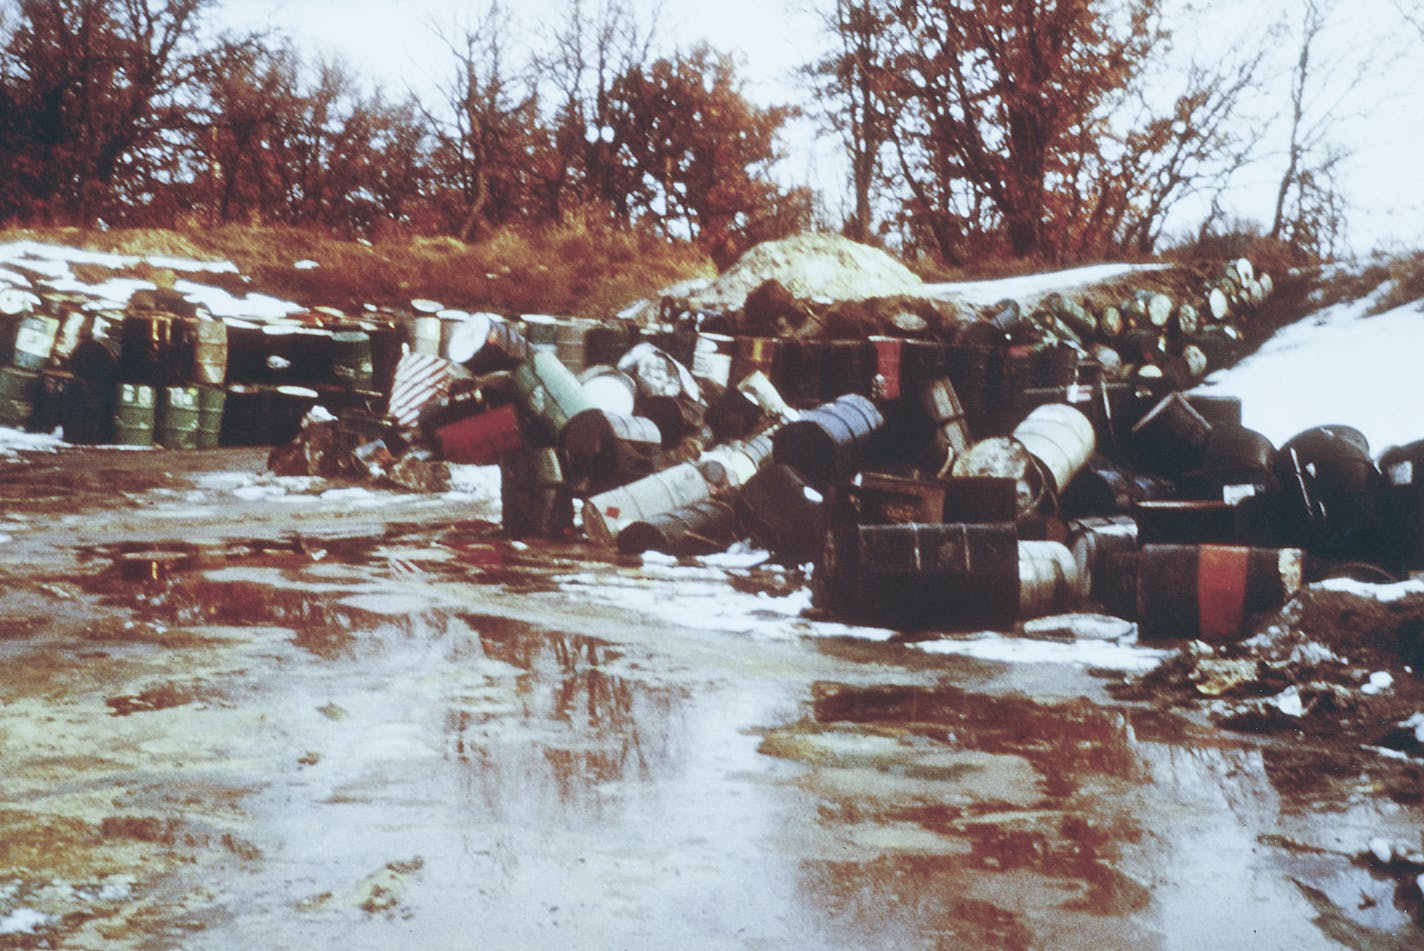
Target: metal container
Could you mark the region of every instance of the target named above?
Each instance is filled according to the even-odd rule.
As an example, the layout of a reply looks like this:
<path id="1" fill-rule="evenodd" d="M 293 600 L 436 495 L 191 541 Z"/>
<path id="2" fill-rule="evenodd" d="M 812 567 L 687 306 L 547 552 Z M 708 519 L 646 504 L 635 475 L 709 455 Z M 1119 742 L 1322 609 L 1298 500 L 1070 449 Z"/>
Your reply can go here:
<path id="1" fill-rule="evenodd" d="M 156 398 L 156 388 L 145 384 L 125 382 L 118 385 L 114 417 L 115 442 L 121 445 L 150 446 L 154 441 Z"/>
<path id="2" fill-rule="evenodd" d="M 1102 609 L 1118 617 L 1136 618 L 1136 559 L 1139 547 L 1136 520 L 1128 516 L 1109 516 L 1078 519 L 1070 523 L 1068 546 L 1071 551 L 1088 598 Z"/>
<path id="3" fill-rule="evenodd" d="M 433 440 L 441 458 L 458 464 L 493 465 L 505 454 L 521 449 L 525 444 L 516 411 L 512 404 L 488 409 L 438 427 L 433 431 Z"/>
<path id="4" fill-rule="evenodd" d="M 340 330 L 333 332 L 331 339 L 331 353 L 332 375 L 337 383 L 349 390 L 369 391 L 373 387 L 374 375 L 370 335 L 364 330 Z"/>
<path id="5" fill-rule="evenodd" d="M 751 374 L 760 371 L 769 381 L 774 373 L 776 352 L 780 342 L 777 338 L 763 337 L 737 336 L 734 345 L 734 355 L 731 378 L 733 384 L 738 384 Z"/>
<path id="6" fill-rule="evenodd" d="M 877 367 L 876 350 L 867 340 L 832 340 L 823 343 L 821 361 L 821 399 L 833 400 L 845 394 L 872 395 Z"/>
<path id="7" fill-rule="evenodd" d="M 1234 507 L 1221 499 L 1209 500 L 1155 500 L 1138 502 L 1132 511 L 1139 525 L 1138 535 L 1141 544 L 1235 544 L 1240 540 Z"/>
<path id="8" fill-rule="evenodd" d="M 812 406 L 822 402 L 822 389 L 821 380 L 824 346 L 821 341 L 808 339 L 784 339 L 776 350 L 773 371 L 770 378 L 775 389 L 792 405 L 797 407 Z"/>
<path id="9" fill-rule="evenodd" d="M 1018 619 L 1028 619 L 1064 613 L 1077 608 L 1085 595 L 1082 575 L 1070 549 L 1057 541 L 1031 541 L 1019 540 L 1018 545 L 1019 589 Z"/>
<path id="10" fill-rule="evenodd" d="M 124 317 L 120 334 L 121 346 L 118 379 L 122 382 L 158 387 L 167 384 L 170 374 L 169 360 L 172 334 L 172 317 L 163 314 L 131 313 Z"/>
<path id="11" fill-rule="evenodd" d="M 60 322 L 57 318 L 41 314 L 31 313 L 22 318 L 18 323 L 14 340 L 11 362 L 17 368 L 38 372 L 49 364 Z"/>
<path id="12" fill-rule="evenodd" d="M 1093 425 L 1087 416 L 1071 406 L 1064 404 L 1052 404 L 1035 408 L 1014 430 L 1012 436 L 1041 464 L 1048 479 L 1047 489 L 1056 494 L 1065 490 L 1078 471 L 1085 465 L 1095 448 L 1095 435 Z"/>
<path id="13" fill-rule="evenodd" d="M 452 330 L 447 349 L 450 360 L 464 366 L 477 376 L 512 369 L 530 357 L 533 351 L 531 343 L 515 326 L 494 314 L 476 312 L 469 315 Z"/>
<path id="14" fill-rule="evenodd" d="M 198 386 L 169 386 L 162 389 L 155 419 L 156 433 L 155 439 L 158 444 L 168 449 L 197 449 L 197 432 L 201 415 Z"/>
<path id="15" fill-rule="evenodd" d="M 586 396 L 593 408 L 616 414 L 633 415 L 638 394 L 637 383 L 632 377 L 610 365 L 595 365 L 587 368 L 578 378 Z"/>
<path id="16" fill-rule="evenodd" d="M 81 445 L 92 445 L 112 442 L 114 409 L 117 388 L 112 382 L 91 380 L 76 376 L 68 382 L 61 396 L 60 425 L 66 442 Z"/>
<path id="17" fill-rule="evenodd" d="M 410 343 L 412 352 L 430 356 L 441 356 L 442 320 L 434 314 L 422 314 L 413 318 L 410 323 Z"/>
<path id="18" fill-rule="evenodd" d="M 587 355 L 587 341 L 592 325 L 589 321 L 577 318 L 567 318 L 558 320 L 555 338 L 555 351 L 561 363 L 574 375 L 581 373 L 589 366 Z"/>
<path id="19" fill-rule="evenodd" d="M 1134 450 L 1142 462 L 1160 471 L 1171 473 L 1180 473 L 1196 468 L 1201 464 L 1211 432 L 1211 424 L 1178 392 L 1171 392 L 1132 427 L 1131 434 Z"/>
<path id="20" fill-rule="evenodd" d="M 1142 638 L 1196 638 L 1216 642 L 1237 640 L 1250 633 L 1249 626 L 1252 616 L 1280 608 L 1302 586 L 1303 556 L 1299 549 L 1272 549 L 1209 545 L 1190 546 L 1145 545 L 1138 564 L 1138 625 Z"/>
<path id="21" fill-rule="evenodd" d="M 731 384 L 735 349 L 735 341 L 733 337 L 721 334 L 699 333 L 695 344 L 691 370 L 695 378 L 709 381 L 724 389 Z"/>
<path id="22" fill-rule="evenodd" d="M 769 551 L 779 563 L 789 566 L 801 565 L 815 559 L 821 548 L 823 497 L 789 466 L 772 463 L 764 466 L 743 485 L 736 498 L 736 507 L 740 524 L 756 545 Z"/>
<path id="23" fill-rule="evenodd" d="M 520 405 L 536 422 L 545 435 L 557 444 L 564 427 L 570 419 L 581 413 L 593 408 L 575 375 L 550 351 L 537 351 L 514 371 L 515 396 Z"/>
<path id="24" fill-rule="evenodd" d="M 572 533 L 572 497 L 565 480 L 562 461 L 556 449 L 546 448 L 523 448 L 500 457 L 502 524 L 503 532 L 512 537 L 562 537 Z"/>
<path id="25" fill-rule="evenodd" d="M 1273 471 L 1292 507 L 1308 524 L 1311 552 L 1342 560 L 1379 558 L 1387 534 L 1383 520 L 1385 480 L 1370 457 L 1368 440 L 1357 430 L 1349 426 L 1327 425 L 1304 431 L 1282 445 L 1273 462 Z"/>
<path id="26" fill-rule="evenodd" d="M 1043 500 L 1046 486 L 1043 467 L 1018 440 L 1008 437 L 991 437 L 976 443 L 954 461 L 950 474 L 957 478 L 982 477 L 1011 480 L 1015 486 L 1015 516 L 1022 518 L 1036 510 Z"/>
<path id="27" fill-rule="evenodd" d="M 933 463 L 936 471 L 941 471 L 952 465 L 957 458 L 969 448 L 972 443 L 967 415 L 951 380 L 946 376 L 930 382 L 919 391 L 920 405 L 933 426 Z"/>
<path id="28" fill-rule="evenodd" d="M 870 440 L 884 426 L 884 418 L 872 402 L 860 394 L 846 394 L 836 400 L 803 413 L 799 420 L 784 425 L 773 438 L 775 462 L 794 466 L 810 484 L 824 486 L 835 480 L 848 478 L 858 470 Z"/>
<path id="29" fill-rule="evenodd" d="M 560 443 L 573 481 L 587 480 L 590 491 L 597 492 L 641 478 L 652 473 L 662 447 L 662 435 L 654 421 L 645 418 L 590 408 L 570 419 L 561 432 Z"/>
<path id="30" fill-rule="evenodd" d="M 858 525 L 833 534 L 813 577 L 813 598 L 819 606 L 847 617 L 881 625 L 948 629 L 1009 628 L 1018 614 L 1020 595 L 1019 546 L 1014 524 L 930 524 Z"/>
<path id="31" fill-rule="evenodd" d="M 226 323 L 221 320 L 200 318 L 195 321 L 195 342 L 193 382 L 208 386 L 221 387 L 226 380 L 228 355 L 228 336 Z"/>
<path id="32" fill-rule="evenodd" d="M 682 463 L 643 478 L 629 484 L 588 498 L 583 505 L 584 530 L 594 542 L 612 548 L 620 532 L 630 524 L 675 510 L 710 497 L 711 487 L 700 469 L 691 463 Z"/>
<path id="33" fill-rule="evenodd" d="M 628 554 L 639 554 L 651 550 L 681 557 L 705 555 L 725 550 L 737 537 L 737 520 L 732 506 L 718 499 L 709 498 L 667 513 L 651 516 L 648 520 L 631 523 L 618 534 L 617 543 L 619 551 Z"/>
<path id="34" fill-rule="evenodd" d="M 194 439 L 196 449 L 214 449 L 220 445 L 227 392 L 220 386 L 204 385 L 197 387 L 199 412 L 197 427 Z"/>
<path id="35" fill-rule="evenodd" d="M 41 394 L 41 380 L 38 372 L 14 367 L 0 367 L 0 425 L 20 429 L 27 427 L 35 412 L 35 405 Z"/>
<path id="36" fill-rule="evenodd" d="M 873 388 L 873 396 L 878 400 L 890 401 L 899 398 L 901 391 L 901 370 L 902 354 L 905 341 L 900 337 L 880 336 L 871 336 L 869 339 L 875 353 L 875 374 Z"/>

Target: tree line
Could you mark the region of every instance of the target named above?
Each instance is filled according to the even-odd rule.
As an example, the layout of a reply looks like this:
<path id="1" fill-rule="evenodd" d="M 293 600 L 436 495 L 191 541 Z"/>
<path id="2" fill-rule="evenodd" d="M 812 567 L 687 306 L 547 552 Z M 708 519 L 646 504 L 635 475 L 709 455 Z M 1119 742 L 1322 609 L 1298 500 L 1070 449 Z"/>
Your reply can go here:
<path id="1" fill-rule="evenodd" d="M 279 223 L 367 234 L 386 227 L 475 241 L 501 227 L 559 223 L 577 216 L 698 241 L 723 260 L 753 242 L 805 229 L 818 214 L 811 191 L 778 183 L 779 135 L 798 109 L 751 103 L 731 57 L 706 46 L 660 51 L 654 29 L 621 0 L 573 0 L 536 50 L 518 47 L 519 29 L 499 0 L 490 0 L 464 29 L 438 31 L 449 64 L 437 95 L 396 97 L 366 86 L 341 63 L 309 61 L 280 34 L 213 34 L 204 23 L 216 0 L 0 0 L 0 222 L 171 226 L 185 221 Z M 851 199 L 842 231 L 955 265 L 988 256 L 1066 261 L 1154 251 L 1173 208 L 1191 196 L 1219 197 L 1259 146 L 1260 130 L 1239 116 L 1244 100 L 1258 85 L 1266 44 L 1162 74 L 1172 40 L 1160 0 L 834 0 L 824 21 L 830 52 L 805 68 L 817 112 L 844 142 Z M 1308 53 L 1324 28 L 1329 0 L 1303 0 L 1307 14 L 1293 91 L 1296 123 L 1272 232 L 1320 254 L 1329 250 L 1341 224 L 1337 190 L 1329 176 L 1341 157 L 1319 125 L 1303 126 L 1313 82 Z"/>

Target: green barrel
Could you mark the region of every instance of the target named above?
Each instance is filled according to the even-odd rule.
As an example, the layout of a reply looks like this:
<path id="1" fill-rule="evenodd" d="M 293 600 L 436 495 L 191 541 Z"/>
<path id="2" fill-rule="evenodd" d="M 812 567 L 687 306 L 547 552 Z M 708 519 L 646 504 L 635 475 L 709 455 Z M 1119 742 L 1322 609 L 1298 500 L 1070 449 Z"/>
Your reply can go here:
<path id="1" fill-rule="evenodd" d="M 198 415 L 197 426 L 194 435 L 194 447 L 200 449 L 213 449 L 219 446 L 226 398 L 226 392 L 221 386 L 197 386 Z"/>
<path id="2" fill-rule="evenodd" d="M 364 330 L 334 332 L 332 336 L 332 368 L 334 377 L 339 384 L 351 390 L 371 390 L 373 382 L 373 366 L 370 336 Z"/>
<path id="3" fill-rule="evenodd" d="M 134 383 L 123 383 L 119 385 L 114 417 L 115 425 L 115 443 L 122 445 L 148 446 L 153 444 L 155 420 L 155 391 L 152 386 Z"/>
<path id="4" fill-rule="evenodd" d="M 156 415 L 157 443 L 171 449 L 197 449 L 196 435 L 200 419 L 199 389 L 195 386 L 170 386 L 163 389 L 163 396 Z"/>
<path id="5" fill-rule="evenodd" d="M 23 429 L 30 423 L 35 411 L 35 404 L 41 392 L 41 382 L 39 373 L 14 367 L 0 367 L 0 425 Z"/>
<path id="6" fill-rule="evenodd" d="M 523 409 L 536 418 L 541 428 L 550 439 L 557 442 L 564 427 L 571 418 L 593 407 L 574 374 L 550 351 L 539 351 L 515 370 L 514 377 L 516 398 Z"/>

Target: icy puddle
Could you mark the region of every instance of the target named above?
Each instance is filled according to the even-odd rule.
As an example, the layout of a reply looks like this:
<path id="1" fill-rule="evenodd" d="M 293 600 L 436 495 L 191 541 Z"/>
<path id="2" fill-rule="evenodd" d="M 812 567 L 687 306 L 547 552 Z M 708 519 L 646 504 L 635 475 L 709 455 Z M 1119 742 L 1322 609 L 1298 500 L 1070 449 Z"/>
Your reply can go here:
<path id="1" fill-rule="evenodd" d="M 1353 857 L 1375 835 L 1408 842 L 1412 812 L 1327 783 L 1318 789 L 1291 767 L 1288 748 L 1228 737 L 1170 713 L 1106 701 L 1113 657 L 1154 659 L 1123 627 L 1090 617 L 1047 623 L 1023 636 L 983 635 L 920 643 L 809 617 L 798 578 L 746 555 L 697 565 L 597 561 L 578 546 L 522 546 L 477 523 L 389 526 L 377 533 L 199 543 L 148 539 L 88 548 L 85 573 L 3 596 L 14 626 L 3 647 L 13 676 L 0 687 L 0 860 L 0 947 L 146 948 L 346 947 L 1022 948 L 1206 947 L 1258 932 L 1291 947 L 1387 946 L 1414 927 L 1396 881 L 1374 875 Z M 1012 655 L 944 646 L 1016 644 Z"/>

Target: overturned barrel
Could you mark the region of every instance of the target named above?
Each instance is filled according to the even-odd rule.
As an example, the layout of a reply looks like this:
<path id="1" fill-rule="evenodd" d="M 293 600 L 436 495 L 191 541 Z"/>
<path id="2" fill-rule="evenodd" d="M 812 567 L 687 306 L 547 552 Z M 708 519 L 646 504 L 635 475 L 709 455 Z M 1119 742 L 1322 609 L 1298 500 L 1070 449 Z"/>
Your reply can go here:
<path id="1" fill-rule="evenodd" d="M 1078 568 L 1084 590 L 1090 601 L 1108 613 L 1129 619 L 1136 618 L 1137 587 L 1136 564 L 1138 552 L 1137 522 L 1129 516 L 1084 517 L 1071 523 L 1068 544 Z"/>
<path id="2" fill-rule="evenodd" d="M 1377 557 L 1385 535 L 1382 518 L 1385 481 L 1370 456 L 1368 439 L 1358 430 L 1350 426 L 1330 425 L 1308 429 L 1284 443 L 1274 458 L 1273 471 L 1297 515 L 1303 517 L 1308 526 L 1311 551 L 1334 558 L 1367 560 Z"/>
<path id="3" fill-rule="evenodd" d="M 773 463 L 763 467 L 742 486 L 735 503 L 741 527 L 756 545 L 769 551 L 778 562 L 785 565 L 800 565 L 814 560 L 821 547 L 823 509 L 824 501 L 821 493 L 812 487 L 792 467 Z"/>
<path id="4" fill-rule="evenodd" d="M 1143 546 L 1138 565 L 1138 625 L 1143 638 L 1197 638 L 1217 642 L 1235 640 L 1249 633 L 1248 625 L 1254 615 L 1280 608 L 1302 586 L 1303 556 L 1299 549 L 1273 549 L 1211 545 L 1188 546 L 1168 545 Z"/>
<path id="5" fill-rule="evenodd" d="M 936 470 L 944 470 L 951 466 L 960 455 L 968 450 L 972 442 L 966 413 L 952 382 L 949 377 L 945 376 L 924 384 L 919 393 L 921 407 L 933 426 L 932 449 L 931 459 Z"/>
<path id="6" fill-rule="evenodd" d="M 1019 544 L 1014 524 L 911 524 L 849 526 L 842 534 L 834 559 L 823 558 L 813 578 L 815 603 L 831 612 L 877 624 L 953 629 L 1006 628 L 1012 625 L 1019 611 L 1020 592 Z"/>
<path id="7" fill-rule="evenodd" d="M 732 506 L 719 499 L 708 498 L 670 512 L 654 515 L 643 521 L 633 522 L 619 532 L 617 542 L 619 551 L 626 554 L 640 554 L 647 551 L 656 551 L 680 557 L 705 555 L 723 551 L 737 538 L 737 519 Z"/>
<path id="8" fill-rule="evenodd" d="M 662 434 L 654 422 L 646 418 L 590 408 L 570 419 L 562 431 L 560 441 L 572 475 L 588 480 L 594 492 L 638 479 L 652 473 L 662 446 Z"/>
<path id="9" fill-rule="evenodd" d="M 523 447 L 524 440 L 515 408 L 507 404 L 469 415 L 442 425 L 433 431 L 433 440 L 442 458 L 450 462 L 461 464 L 488 465 L 496 463 L 504 454 L 513 452 Z"/>
<path id="10" fill-rule="evenodd" d="M 582 512 L 585 531 L 594 542 L 610 547 L 614 546 L 619 533 L 630 524 L 675 510 L 710 497 L 711 487 L 700 469 L 692 463 L 682 463 L 652 474 L 629 484 L 592 496 L 585 501 Z"/>
<path id="11" fill-rule="evenodd" d="M 577 378 L 552 352 L 540 350 L 533 353 L 530 359 L 519 365 L 514 374 L 515 396 L 522 408 L 533 417 L 548 438 L 557 442 L 569 420 L 592 407 Z"/>
<path id="12" fill-rule="evenodd" d="M 1034 409 L 1013 431 L 1013 436 L 1041 465 L 1048 479 L 1047 489 L 1055 494 L 1063 492 L 1080 469 L 1086 464 L 1095 447 L 1095 436 L 1092 422 L 1082 413 L 1067 404 L 1049 404 Z"/>
<path id="13" fill-rule="evenodd" d="M 851 477 L 858 469 L 871 439 L 884 426 L 884 418 L 872 402 L 860 394 L 846 394 L 835 400 L 804 412 L 799 419 L 782 427 L 773 438 L 773 457 L 776 462 L 792 466 L 811 484 L 823 486 L 835 481 Z"/>
<path id="14" fill-rule="evenodd" d="M 1131 436 L 1136 454 L 1143 463 L 1157 470 L 1170 473 L 1180 473 L 1198 467 L 1204 456 L 1212 426 L 1186 399 L 1180 392 L 1173 391 L 1160 401 L 1132 427 Z"/>

